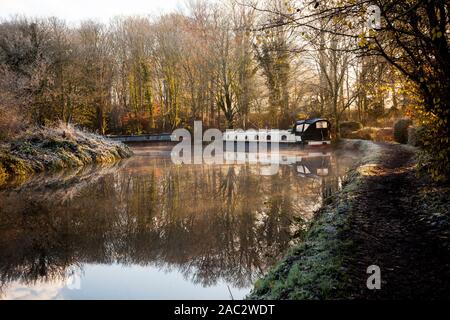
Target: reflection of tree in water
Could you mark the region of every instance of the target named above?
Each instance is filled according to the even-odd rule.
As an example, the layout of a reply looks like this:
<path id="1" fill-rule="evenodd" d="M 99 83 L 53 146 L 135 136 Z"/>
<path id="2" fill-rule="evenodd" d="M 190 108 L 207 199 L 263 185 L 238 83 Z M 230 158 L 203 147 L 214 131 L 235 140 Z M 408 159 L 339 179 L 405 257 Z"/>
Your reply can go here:
<path id="1" fill-rule="evenodd" d="M 271 176 L 257 176 L 254 166 L 247 165 L 233 166 L 174 166 L 165 161 L 135 159 L 120 169 L 104 172 L 82 188 L 77 187 L 77 183 L 63 185 L 64 190 L 78 190 L 68 198 L 61 199 L 61 191 L 54 187 L 53 199 L 45 188 L 27 188 L 0 193 L 0 280 L 2 285 L 15 280 L 32 281 L 64 277 L 67 268 L 76 264 L 91 263 L 111 263 L 153 265 L 165 269 L 176 269 L 194 282 L 207 286 L 212 285 L 221 279 L 238 287 L 247 287 L 279 258 L 289 245 L 293 234 L 292 221 L 295 216 L 310 217 L 321 198 L 321 181 L 316 179 L 301 179 L 293 166 L 281 166 L 278 174 Z"/>

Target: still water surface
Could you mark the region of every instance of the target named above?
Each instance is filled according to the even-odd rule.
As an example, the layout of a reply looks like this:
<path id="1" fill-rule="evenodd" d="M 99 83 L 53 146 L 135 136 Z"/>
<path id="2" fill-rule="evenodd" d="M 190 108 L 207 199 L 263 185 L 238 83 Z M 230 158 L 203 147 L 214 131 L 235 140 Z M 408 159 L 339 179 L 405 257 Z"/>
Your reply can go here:
<path id="1" fill-rule="evenodd" d="M 281 163 L 274 175 L 265 175 L 264 164 L 250 163 L 215 165 L 174 165 L 169 156 L 169 148 L 161 146 L 135 148 L 135 156 L 114 165 L 105 167 L 94 167 L 37 176 L 22 184 L 0 190 L 0 299 L 231 299 L 239 299 L 248 294 L 255 281 L 277 262 L 298 237 L 304 222 L 309 220 L 325 198 L 338 189 L 343 175 L 352 162 L 351 157 L 342 157 L 328 151 L 282 150 L 277 160 Z"/>

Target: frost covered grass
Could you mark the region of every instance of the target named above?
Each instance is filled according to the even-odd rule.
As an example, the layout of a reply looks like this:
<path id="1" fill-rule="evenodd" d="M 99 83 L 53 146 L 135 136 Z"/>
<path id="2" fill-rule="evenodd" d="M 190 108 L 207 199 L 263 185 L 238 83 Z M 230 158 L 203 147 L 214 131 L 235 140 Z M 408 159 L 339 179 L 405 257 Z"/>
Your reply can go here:
<path id="1" fill-rule="evenodd" d="M 72 168 L 94 163 L 111 163 L 120 159 L 129 157 L 133 154 L 130 149 L 122 143 L 109 140 L 101 136 L 66 125 L 61 124 L 57 127 L 32 128 L 24 132 L 12 141 L 6 142 L 0 145 L 0 185 L 12 179 L 26 179 L 26 177 L 36 172 L 66 168 Z"/>

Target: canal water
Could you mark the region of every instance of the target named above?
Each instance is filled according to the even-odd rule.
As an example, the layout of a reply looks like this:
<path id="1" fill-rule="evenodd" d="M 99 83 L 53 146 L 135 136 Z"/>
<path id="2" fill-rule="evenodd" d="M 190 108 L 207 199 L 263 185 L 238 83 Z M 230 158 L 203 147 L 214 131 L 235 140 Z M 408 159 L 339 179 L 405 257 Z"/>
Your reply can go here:
<path id="1" fill-rule="evenodd" d="M 135 156 L 110 166 L 92 167 L 40 175 L 0 190 L 0 299 L 242 299 L 249 293 L 255 281 L 262 276 L 281 258 L 288 248 L 300 240 L 308 221 L 326 198 L 338 190 L 345 172 L 353 160 L 326 149 L 302 150 L 298 149 L 282 150 L 269 161 L 272 167 L 268 170 L 268 162 L 231 152 L 223 156 L 229 160 L 226 164 L 174 164 L 171 159 L 169 146 L 134 147 Z"/>

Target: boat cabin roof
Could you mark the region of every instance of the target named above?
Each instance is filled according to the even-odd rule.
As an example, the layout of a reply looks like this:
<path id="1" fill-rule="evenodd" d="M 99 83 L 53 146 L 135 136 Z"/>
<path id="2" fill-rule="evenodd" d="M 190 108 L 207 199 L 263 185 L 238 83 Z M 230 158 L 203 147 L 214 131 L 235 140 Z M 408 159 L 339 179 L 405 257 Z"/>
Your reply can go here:
<path id="1" fill-rule="evenodd" d="M 330 122 L 326 119 L 322 118 L 310 118 L 312 119 L 300 120 L 296 121 L 296 125 L 303 124 L 313 124 L 320 121 L 325 121 L 329 123 Z"/>

